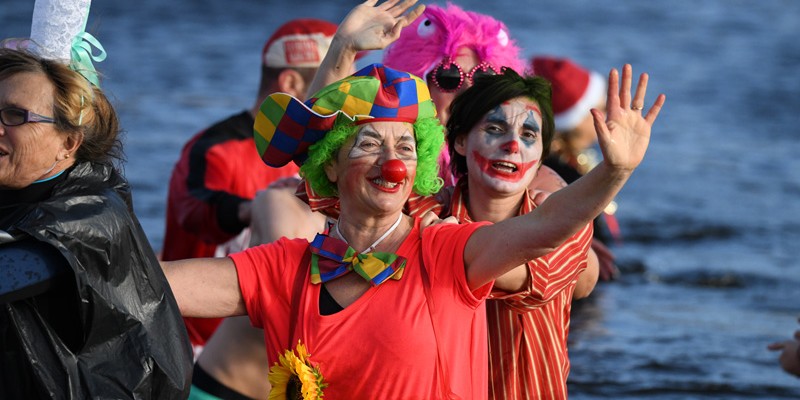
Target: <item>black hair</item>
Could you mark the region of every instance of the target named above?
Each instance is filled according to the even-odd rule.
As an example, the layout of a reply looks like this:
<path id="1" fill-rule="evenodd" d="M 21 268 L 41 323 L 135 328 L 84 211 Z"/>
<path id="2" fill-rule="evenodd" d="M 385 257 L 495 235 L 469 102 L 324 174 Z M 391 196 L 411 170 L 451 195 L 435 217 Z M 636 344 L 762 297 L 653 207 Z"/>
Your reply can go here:
<path id="1" fill-rule="evenodd" d="M 524 97 L 537 102 L 542 114 L 542 128 L 543 158 L 547 156 L 554 133 L 554 127 L 551 97 L 552 91 L 550 82 L 539 76 L 521 76 L 510 68 L 504 68 L 501 74 L 482 76 L 475 79 L 474 85 L 455 98 L 450 107 L 450 116 L 446 126 L 448 143 L 451 160 L 451 167 L 455 177 L 464 176 L 467 172 L 467 165 L 466 158 L 455 151 L 455 141 L 459 136 L 468 134 L 473 127 L 482 120 L 487 113 L 504 102 L 519 97 Z"/>

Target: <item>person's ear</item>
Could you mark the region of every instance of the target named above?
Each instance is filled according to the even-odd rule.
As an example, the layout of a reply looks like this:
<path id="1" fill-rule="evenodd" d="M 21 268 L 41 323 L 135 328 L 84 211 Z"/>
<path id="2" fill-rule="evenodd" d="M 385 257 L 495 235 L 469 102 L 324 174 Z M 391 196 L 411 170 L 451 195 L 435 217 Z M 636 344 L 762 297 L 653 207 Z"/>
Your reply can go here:
<path id="1" fill-rule="evenodd" d="M 58 158 L 59 161 L 66 159 L 74 155 L 80 146 L 83 140 L 83 134 L 72 134 L 65 136 L 63 144 L 63 150 L 59 153 Z"/>
<path id="2" fill-rule="evenodd" d="M 285 68 L 279 73 L 277 81 L 278 91 L 290 94 L 291 95 L 296 98 L 304 98 L 307 83 L 301 74 L 296 70 L 289 68 Z"/>
<path id="3" fill-rule="evenodd" d="M 336 172 L 337 166 L 337 161 L 334 157 L 331 161 L 325 164 L 324 169 L 324 170 L 329 181 L 335 184 L 338 180 L 338 176 Z"/>
<path id="4" fill-rule="evenodd" d="M 462 156 L 466 157 L 466 145 L 467 135 L 462 134 L 456 137 L 454 143 L 454 148 L 456 152 L 457 153 Z"/>

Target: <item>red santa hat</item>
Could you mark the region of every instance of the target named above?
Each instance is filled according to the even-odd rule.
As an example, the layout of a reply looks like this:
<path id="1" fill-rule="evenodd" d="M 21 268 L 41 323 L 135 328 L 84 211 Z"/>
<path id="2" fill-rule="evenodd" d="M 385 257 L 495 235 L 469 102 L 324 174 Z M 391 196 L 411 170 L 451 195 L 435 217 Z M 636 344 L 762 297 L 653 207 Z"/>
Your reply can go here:
<path id="1" fill-rule="evenodd" d="M 317 68 L 326 54 L 337 29 L 337 25 L 323 20 L 315 19 L 296 19 L 286 23 L 277 29 L 265 44 L 262 53 L 262 61 L 264 65 L 274 68 L 307 67 Z"/>
<path id="2" fill-rule="evenodd" d="M 585 69 L 568 59 L 543 56 L 544 57 L 534 57 L 531 62 L 534 75 L 541 76 L 552 83 L 552 100 L 555 128 L 559 131 L 568 131 L 573 129 L 589 114 L 589 110 L 602 102 L 607 88 L 607 82 L 599 73 Z"/>

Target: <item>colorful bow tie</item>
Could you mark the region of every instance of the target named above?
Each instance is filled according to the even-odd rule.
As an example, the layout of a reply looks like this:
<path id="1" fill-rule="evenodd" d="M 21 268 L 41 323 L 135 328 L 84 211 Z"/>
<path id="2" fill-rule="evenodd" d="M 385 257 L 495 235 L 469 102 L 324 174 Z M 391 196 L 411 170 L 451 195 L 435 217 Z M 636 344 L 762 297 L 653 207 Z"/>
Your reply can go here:
<path id="1" fill-rule="evenodd" d="M 404 257 L 391 253 L 382 252 L 358 253 L 344 241 L 322 234 L 317 234 L 309 248 L 312 254 L 311 261 L 311 282 L 315 284 L 329 281 L 354 270 L 367 281 L 376 286 L 390 278 L 398 280 L 402 277 L 406 261 Z"/>

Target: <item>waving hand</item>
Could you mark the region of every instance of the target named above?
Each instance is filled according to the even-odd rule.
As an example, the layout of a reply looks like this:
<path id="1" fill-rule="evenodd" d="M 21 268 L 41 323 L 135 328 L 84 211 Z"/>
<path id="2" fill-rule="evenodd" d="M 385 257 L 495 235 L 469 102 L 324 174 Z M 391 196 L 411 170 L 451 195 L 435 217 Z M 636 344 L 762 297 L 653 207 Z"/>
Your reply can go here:
<path id="1" fill-rule="evenodd" d="M 398 38 L 403 28 L 414 21 L 424 10 L 424 5 L 419 5 L 411 9 L 418 0 L 390 0 L 376 6 L 378 0 L 368 0 L 354 8 L 350 12 L 340 24 L 336 35 L 352 49 L 357 51 L 383 49 Z M 410 9 L 409 13 L 405 14 Z"/>
<path id="2" fill-rule="evenodd" d="M 649 143 L 651 128 L 657 117 L 665 101 L 665 95 L 661 93 L 647 113 L 643 114 L 644 102 L 648 81 L 648 76 L 645 72 L 641 75 L 632 101 L 631 96 L 632 67 L 627 63 L 623 68 L 622 75 L 622 84 L 620 88 L 618 71 L 613 68 L 609 74 L 608 89 L 606 108 L 608 114 L 604 117 L 603 113 L 596 109 L 592 110 L 595 127 L 605 163 L 612 168 L 623 170 L 634 170 L 642 160 Z"/>

